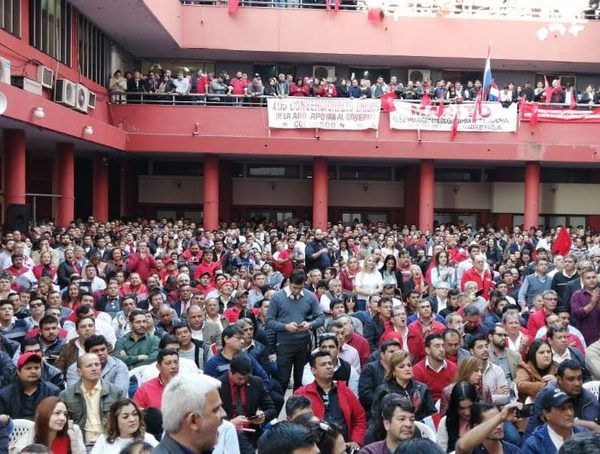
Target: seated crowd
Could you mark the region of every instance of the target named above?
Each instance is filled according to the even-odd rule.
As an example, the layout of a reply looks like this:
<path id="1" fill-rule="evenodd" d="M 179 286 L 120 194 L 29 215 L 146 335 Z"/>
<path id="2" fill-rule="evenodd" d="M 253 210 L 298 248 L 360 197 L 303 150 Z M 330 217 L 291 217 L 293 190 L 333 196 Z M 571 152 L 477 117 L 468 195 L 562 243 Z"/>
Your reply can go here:
<path id="1" fill-rule="evenodd" d="M 302 97 L 355 98 L 359 99 L 372 98 L 378 99 L 389 93 L 394 93 L 397 99 L 410 100 L 421 100 L 425 95 L 437 102 L 459 103 L 475 101 L 482 86 L 481 80 L 469 81 L 464 87 L 460 81 L 408 81 L 406 85 L 399 82 L 397 76 L 391 76 L 389 83 L 380 75 L 373 84 L 368 78 L 356 78 L 353 73 L 350 78 L 339 78 L 295 77 L 291 74 L 281 74 L 263 81 L 258 73 L 251 78 L 247 74 L 240 71 L 232 78 L 226 71 L 216 74 L 200 70 L 194 75 L 190 76 L 179 70 L 174 77 L 170 69 L 155 68 L 144 75 L 140 71 L 126 72 L 124 76 L 121 70 L 117 70 L 110 79 L 109 88 L 113 101 L 117 103 L 130 102 L 140 102 L 140 95 L 135 93 L 170 94 L 188 102 L 196 101 L 256 105 L 260 98 L 269 97 Z M 530 81 L 518 86 L 511 82 L 504 86 L 491 89 L 488 97 L 488 101 L 497 101 L 506 107 L 522 98 L 529 102 L 548 102 L 569 105 L 573 102 L 580 104 L 600 104 L 600 92 L 590 84 L 582 92 L 571 86 L 563 87 L 559 79 L 554 79 L 547 88 L 541 80 L 534 86 Z M 151 102 L 161 97 L 148 97 L 144 102 Z M 175 97 L 171 96 L 164 99 L 172 102 Z"/>
<path id="2" fill-rule="evenodd" d="M 326 231 L 299 224 L 250 223 L 225 225 L 210 232 L 188 220 L 145 220 L 98 223 L 91 219 L 62 228 L 46 222 L 26 232 L 4 232 L 0 260 L 0 452 L 18 453 L 51 452 L 55 454 L 142 452 L 173 453 L 369 453 L 568 453 L 599 442 L 594 433 L 600 432 L 600 293 L 597 276 L 600 265 L 600 236 L 585 228 L 513 230 L 442 225 L 430 232 L 419 232 L 415 227 L 379 224 L 330 225 Z"/>

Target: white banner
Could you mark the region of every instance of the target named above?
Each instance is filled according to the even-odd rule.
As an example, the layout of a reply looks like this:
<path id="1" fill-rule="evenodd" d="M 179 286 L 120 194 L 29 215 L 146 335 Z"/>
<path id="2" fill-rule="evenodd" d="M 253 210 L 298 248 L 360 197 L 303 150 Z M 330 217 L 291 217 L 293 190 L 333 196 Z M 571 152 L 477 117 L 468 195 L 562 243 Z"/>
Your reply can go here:
<path id="1" fill-rule="evenodd" d="M 458 110 L 458 132 L 517 132 L 517 104 L 513 103 L 507 108 L 503 108 L 500 103 L 484 103 L 481 107 L 481 113 L 477 115 L 476 123 L 472 122 L 473 111 L 476 104 L 455 104 L 445 105 L 442 116 L 438 116 L 439 105 L 420 106 L 419 104 L 402 102 L 397 100 L 395 104 L 396 110 L 390 113 L 390 128 L 402 130 L 418 130 L 451 131 L 457 110 Z"/>
<path id="2" fill-rule="evenodd" d="M 377 99 L 321 98 L 297 97 L 287 98 L 268 98 L 267 102 L 268 108 L 268 123 L 270 128 L 298 129 L 303 128 L 315 128 L 337 130 L 355 130 L 378 129 L 380 115 L 381 101 Z"/>

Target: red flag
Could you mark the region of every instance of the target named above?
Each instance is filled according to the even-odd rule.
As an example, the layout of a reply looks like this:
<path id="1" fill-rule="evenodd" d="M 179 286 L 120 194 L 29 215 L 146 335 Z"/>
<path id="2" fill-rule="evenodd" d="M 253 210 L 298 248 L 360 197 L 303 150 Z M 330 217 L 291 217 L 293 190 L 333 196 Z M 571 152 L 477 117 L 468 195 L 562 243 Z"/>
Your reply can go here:
<path id="1" fill-rule="evenodd" d="M 458 120 L 458 109 L 457 107 L 453 122 L 451 131 L 450 138 L 451 140 L 454 139 L 457 134 L 458 130 L 459 121 Z"/>
<path id="2" fill-rule="evenodd" d="M 370 7 L 368 11 L 368 20 L 372 22 L 379 22 L 383 20 L 384 15 L 383 11 L 381 7 Z"/>
<path id="3" fill-rule="evenodd" d="M 537 125 L 538 119 L 538 111 L 539 107 L 538 103 L 533 103 L 531 111 L 530 122 L 531 126 L 534 127 Z"/>
<path id="4" fill-rule="evenodd" d="M 240 0 L 229 0 L 228 9 L 229 14 L 231 14 L 236 13 L 239 8 L 239 6 Z"/>
<path id="5" fill-rule="evenodd" d="M 549 84 L 546 76 L 544 76 L 545 86 L 544 88 L 545 92 L 546 103 L 551 103 L 552 97 L 552 89 Z"/>
<path id="6" fill-rule="evenodd" d="M 565 227 L 561 226 L 560 230 L 554 242 L 551 247 L 551 251 L 556 254 L 557 253 L 564 256 L 569 253 L 572 245 L 572 241 L 570 236 Z"/>
<path id="7" fill-rule="evenodd" d="M 439 118 L 443 116 L 444 112 L 445 105 L 444 104 L 444 98 L 443 95 L 440 99 L 438 108 L 437 113 L 437 117 Z"/>
<path id="8" fill-rule="evenodd" d="M 570 107 L 571 110 L 575 110 L 577 107 L 577 94 L 575 89 L 574 86 L 571 90 L 571 94 Z"/>
<path id="9" fill-rule="evenodd" d="M 431 99 L 429 95 L 430 94 L 425 93 L 422 98 L 421 100 L 420 107 L 425 107 L 431 105 Z"/>
<path id="10" fill-rule="evenodd" d="M 334 10 L 336 13 L 339 12 L 340 8 L 340 0 L 334 0 Z"/>
<path id="11" fill-rule="evenodd" d="M 381 100 L 381 105 L 382 109 L 386 112 L 392 112 L 396 110 L 394 100 L 396 99 L 396 95 L 395 92 L 391 92 L 384 95 L 380 98 Z"/>
<path id="12" fill-rule="evenodd" d="M 457 133 L 458 133 L 458 109 L 457 107 L 456 112 L 454 115 L 454 119 L 452 122 L 452 129 L 450 132 L 450 140 L 451 140 L 455 138 Z"/>

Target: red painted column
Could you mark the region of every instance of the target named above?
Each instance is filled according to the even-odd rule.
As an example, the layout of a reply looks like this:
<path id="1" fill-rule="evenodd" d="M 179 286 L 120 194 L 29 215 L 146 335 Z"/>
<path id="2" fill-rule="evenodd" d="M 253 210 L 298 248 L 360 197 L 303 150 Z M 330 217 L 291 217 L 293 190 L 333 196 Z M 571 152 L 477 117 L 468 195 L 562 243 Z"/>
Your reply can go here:
<path id="1" fill-rule="evenodd" d="M 105 155 L 95 154 L 93 160 L 93 215 L 96 221 L 108 222 L 109 212 L 109 202 L 108 165 L 108 160 Z"/>
<path id="2" fill-rule="evenodd" d="M 56 200 L 56 212 L 55 216 L 57 224 L 65 228 L 74 218 L 75 175 L 74 146 L 72 143 L 59 143 L 57 146 L 57 151 L 55 160 L 56 190 L 61 197 Z"/>
<path id="3" fill-rule="evenodd" d="M 204 230 L 217 230 L 219 226 L 219 160 L 217 156 L 206 155 L 204 159 L 203 196 L 203 212 Z"/>
<path id="4" fill-rule="evenodd" d="M 419 218 L 419 199 L 420 201 L 419 192 L 419 166 L 415 165 L 406 165 L 404 172 L 404 223 L 408 225 L 417 225 Z"/>
<path id="5" fill-rule="evenodd" d="M 524 200 L 524 230 L 528 230 L 533 226 L 537 228 L 539 221 L 540 188 L 540 166 L 539 162 L 527 162 L 525 165 Z"/>
<path id="6" fill-rule="evenodd" d="M 5 129 L 3 134 L 4 136 L 4 154 L 5 166 L 4 177 L 5 211 L 11 204 L 17 204 L 21 205 L 26 203 L 26 136 L 24 130 L 9 129 Z"/>
<path id="7" fill-rule="evenodd" d="M 435 189 L 434 166 L 433 160 L 421 160 L 420 165 L 419 194 L 419 229 L 422 231 L 433 229 L 434 221 L 434 199 Z"/>
<path id="8" fill-rule="evenodd" d="M 313 227 L 316 228 L 327 229 L 328 213 L 328 162 L 326 158 L 314 158 L 313 165 Z"/>

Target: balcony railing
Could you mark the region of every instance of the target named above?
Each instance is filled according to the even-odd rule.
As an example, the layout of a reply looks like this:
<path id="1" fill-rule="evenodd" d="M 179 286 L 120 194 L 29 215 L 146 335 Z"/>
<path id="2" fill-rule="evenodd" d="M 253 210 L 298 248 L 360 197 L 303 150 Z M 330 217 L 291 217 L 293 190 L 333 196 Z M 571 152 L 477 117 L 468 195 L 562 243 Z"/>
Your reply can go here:
<path id="1" fill-rule="evenodd" d="M 185 94 L 185 95 L 174 93 L 148 93 L 129 92 L 111 96 L 111 104 L 177 105 L 186 106 L 201 106 L 205 107 L 216 106 L 226 106 L 238 108 L 251 107 L 266 107 L 267 99 L 276 97 L 262 95 L 258 96 L 217 94 Z M 572 110 L 570 105 L 565 103 L 553 103 L 537 102 L 540 107 L 545 107 L 562 108 Z M 576 103 L 575 108 L 579 110 L 584 110 L 597 107 L 600 107 L 600 104 L 588 103 Z M 464 100 L 458 103 L 453 100 L 444 100 L 444 105 L 461 104 L 474 104 L 475 100 Z M 405 99 L 398 99 L 404 102 L 418 104 L 422 103 L 420 99 L 411 100 Z M 482 104 L 497 104 L 501 101 L 487 101 Z M 430 104 L 439 105 L 439 100 L 432 99 Z M 324 97 L 319 99 L 327 100 L 340 98 L 332 98 Z M 292 95 L 287 98 L 295 98 Z"/>
<path id="2" fill-rule="evenodd" d="M 369 0 L 340 0 L 339 9 L 344 10 L 368 11 L 369 7 L 380 7 L 384 14 L 395 18 L 411 16 L 439 16 L 505 19 L 510 20 L 537 20 L 561 22 L 569 22 L 590 19 L 600 19 L 600 7 L 597 3 L 586 0 L 431 0 L 382 0 L 373 2 Z M 240 0 L 241 7 L 299 8 L 315 8 L 322 9 L 326 8 L 326 1 L 332 9 L 336 0 Z M 228 1 L 220 0 L 180 0 L 185 5 L 226 5 Z"/>

